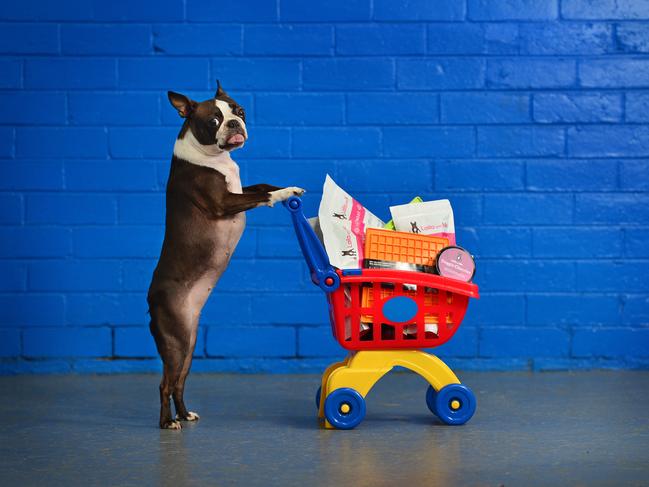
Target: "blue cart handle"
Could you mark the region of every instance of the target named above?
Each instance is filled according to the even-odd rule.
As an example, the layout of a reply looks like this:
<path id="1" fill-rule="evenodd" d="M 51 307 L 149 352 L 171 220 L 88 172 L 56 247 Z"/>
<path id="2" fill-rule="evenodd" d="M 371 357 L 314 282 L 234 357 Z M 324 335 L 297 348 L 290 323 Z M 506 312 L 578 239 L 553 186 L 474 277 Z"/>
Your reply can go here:
<path id="1" fill-rule="evenodd" d="M 302 252 L 310 271 L 312 281 L 324 291 L 328 293 L 335 291 L 340 286 L 340 279 L 334 268 L 330 263 L 324 248 L 309 224 L 303 212 L 301 198 L 293 196 L 282 203 L 290 213 L 298 241 Z"/>

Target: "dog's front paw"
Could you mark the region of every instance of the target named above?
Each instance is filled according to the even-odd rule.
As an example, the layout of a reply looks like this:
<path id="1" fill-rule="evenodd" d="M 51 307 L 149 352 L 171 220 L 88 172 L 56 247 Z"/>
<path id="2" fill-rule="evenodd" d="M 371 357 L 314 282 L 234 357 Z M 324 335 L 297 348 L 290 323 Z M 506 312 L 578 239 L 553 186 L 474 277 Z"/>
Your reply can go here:
<path id="1" fill-rule="evenodd" d="M 300 197 L 305 193 L 305 189 L 298 187 L 291 187 L 287 188 L 284 188 L 293 192 L 291 196 L 296 196 Z"/>
<path id="2" fill-rule="evenodd" d="M 182 429 L 182 425 L 179 421 L 171 420 L 173 421 L 168 421 L 160 425 L 161 429 L 179 430 Z"/>
<path id="3" fill-rule="evenodd" d="M 189 411 L 184 417 L 179 416 L 181 415 L 176 415 L 176 420 L 185 421 L 196 421 L 200 419 L 200 417 L 197 413 Z"/>
<path id="4" fill-rule="evenodd" d="M 289 198 L 292 196 L 301 196 L 305 193 L 304 189 L 297 187 L 287 187 L 282 189 L 270 192 L 270 198 L 267 204 L 268 206 L 273 207 L 275 203 L 287 200 Z"/>

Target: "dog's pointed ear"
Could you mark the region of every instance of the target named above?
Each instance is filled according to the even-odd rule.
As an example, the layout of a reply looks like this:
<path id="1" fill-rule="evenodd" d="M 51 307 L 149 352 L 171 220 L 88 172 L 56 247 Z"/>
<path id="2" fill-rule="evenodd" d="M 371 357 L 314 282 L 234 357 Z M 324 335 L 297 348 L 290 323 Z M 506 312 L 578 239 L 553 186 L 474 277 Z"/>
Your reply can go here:
<path id="1" fill-rule="evenodd" d="M 217 85 L 217 90 L 215 94 L 214 98 L 226 97 L 228 96 L 224 89 L 221 87 L 220 80 L 216 79 Z"/>
<path id="2" fill-rule="evenodd" d="M 169 100 L 172 105 L 178 112 L 181 117 L 186 118 L 189 116 L 196 106 L 196 102 L 190 99 L 186 96 L 182 94 L 171 91 L 168 91 L 168 96 Z"/>

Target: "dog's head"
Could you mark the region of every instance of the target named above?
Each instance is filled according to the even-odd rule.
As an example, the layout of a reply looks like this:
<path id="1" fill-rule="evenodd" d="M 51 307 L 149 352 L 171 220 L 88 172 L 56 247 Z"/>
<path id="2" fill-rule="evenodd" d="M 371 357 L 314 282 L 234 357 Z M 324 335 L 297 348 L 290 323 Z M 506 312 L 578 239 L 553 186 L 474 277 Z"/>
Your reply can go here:
<path id="1" fill-rule="evenodd" d="M 245 110 L 221 88 L 220 81 L 217 81 L 217 90 L 213 98 L 200 102 L 195 101 L 182 94 L 169 91 L 168 97 L 172 105 L 185 120 L 179 138 L 183 137 L 187 130 L 190 130 L 195 139 L 203 146 L 209 146 L 210 153 L 216 149 L 222 151 L 232 151 L 243 146 L 248 137 L 245 121 Z"/>

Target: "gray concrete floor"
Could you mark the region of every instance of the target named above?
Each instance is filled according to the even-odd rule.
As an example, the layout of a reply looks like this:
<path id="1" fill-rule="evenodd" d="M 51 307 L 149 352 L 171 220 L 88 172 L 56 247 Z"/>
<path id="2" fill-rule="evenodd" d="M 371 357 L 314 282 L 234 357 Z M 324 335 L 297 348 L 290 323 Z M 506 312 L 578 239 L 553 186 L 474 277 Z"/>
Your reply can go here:
<path id="1" fill-rule="evenodd" d="M 466 426 L 445 426 L 436 421 L 425 406 L 425 383 L 416 375 L 396 372 L 382 379 L 368 397 L 366 420 L 354 431 L 319 430 L 313 398 L 320 377 L 309 375 L 191 375 L 188 382 L 187 405 L 201 415 L 201 420 L 178 431 L 157 430 L 157 375 L 81 376 L 29 376 L 0 378 L 1 401 L 0 406 L 0 486 L 51 485 L 192 485 L 293 486 L 316 485 L 358 486 L 431 485 L 524 485 L 649 485 L 649 372 L 583 372 L 575 373 L 471 373 L 457 374 L 476 394 L 479 405 L 475 416 Z"/>

